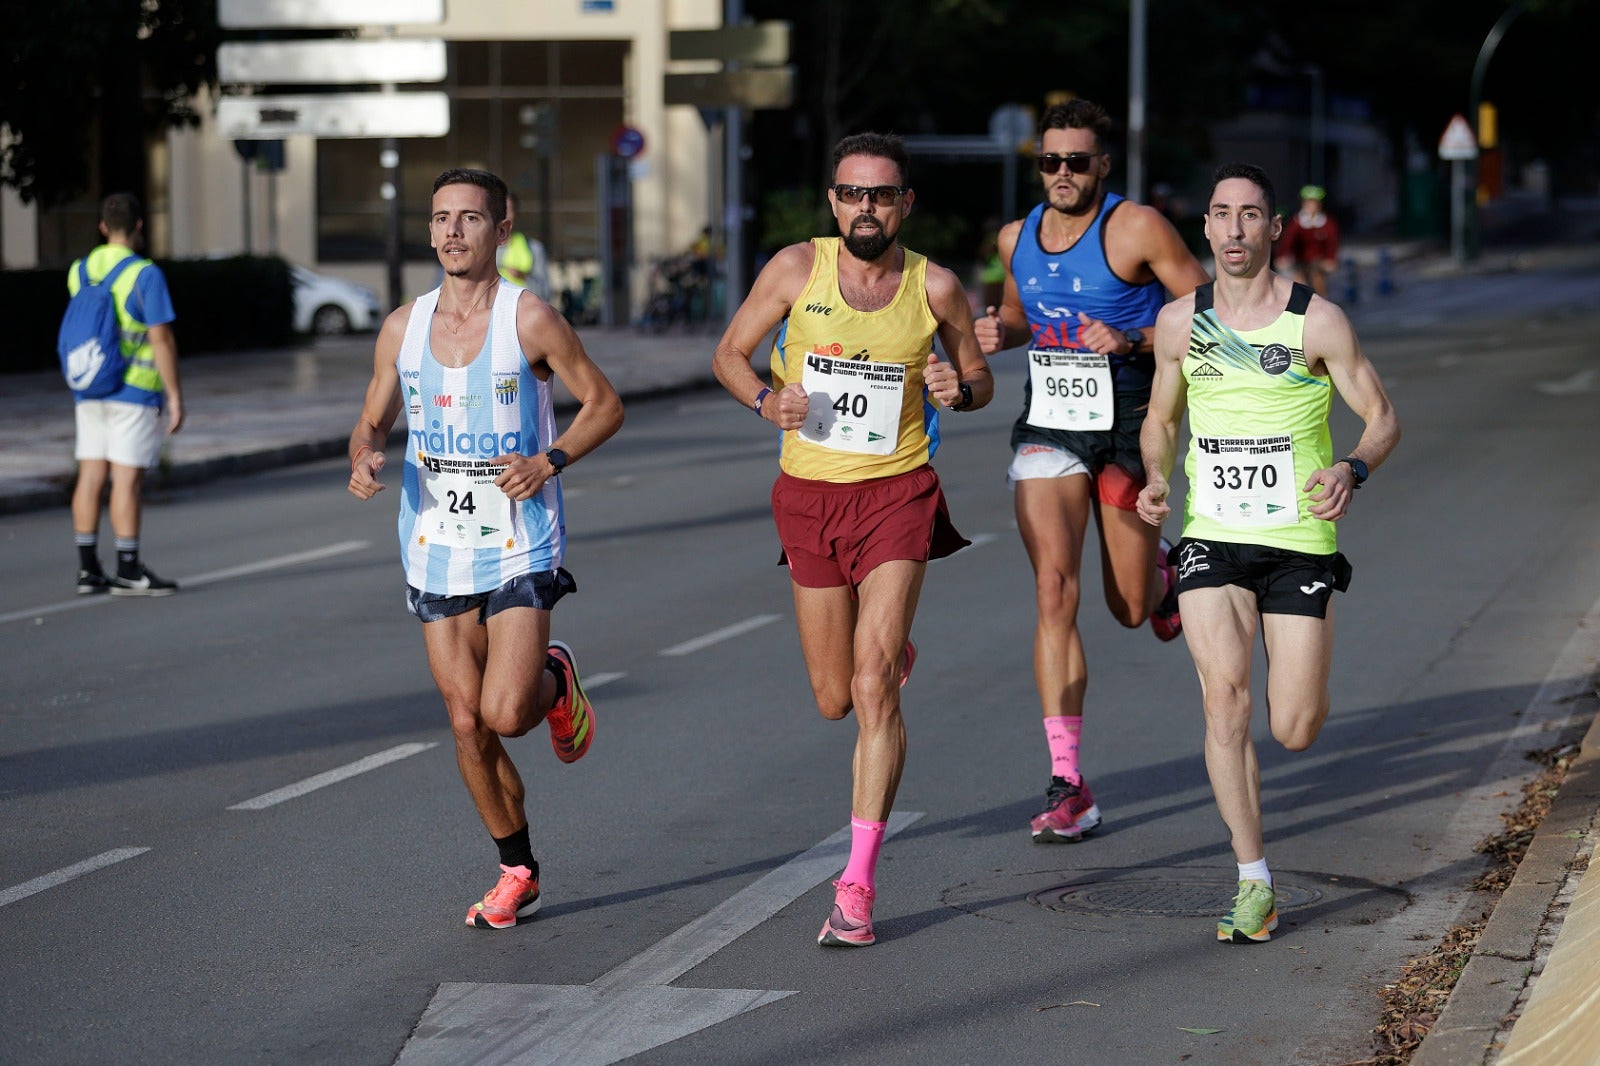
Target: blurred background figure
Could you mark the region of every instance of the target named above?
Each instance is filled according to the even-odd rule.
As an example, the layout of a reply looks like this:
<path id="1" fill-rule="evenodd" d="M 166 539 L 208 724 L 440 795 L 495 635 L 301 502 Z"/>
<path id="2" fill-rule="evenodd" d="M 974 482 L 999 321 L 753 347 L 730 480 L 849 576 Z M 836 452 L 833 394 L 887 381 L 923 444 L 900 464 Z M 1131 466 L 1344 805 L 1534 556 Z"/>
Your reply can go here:
<path id="1" fill-rule="evenodd" d="M 1339 231 L 1337 223 L 1325 208 L 1326 191 L 1319 185 L 1306 185 L 1300 190 L 1301 204 L 1299 211 L 1287 221 L 1277 245 L 1278 258 L 1290 268 L 1296 280 L 1308 285 L 1319 295 L 1327 297 L 1328 280 L 1337 267 L 1339 247 Z"/>
<path id="2" fill-rule="evenodd" d="M 532 292 L 548 302 L 551 296 L 547 252 L 542 242 L 528 237 L 517 229 L 517 196 L 513 193 L 507 193 L 506 216 L 512 228 L 509 238 L 497 251 L 497 266 L 503 278 Z"/>

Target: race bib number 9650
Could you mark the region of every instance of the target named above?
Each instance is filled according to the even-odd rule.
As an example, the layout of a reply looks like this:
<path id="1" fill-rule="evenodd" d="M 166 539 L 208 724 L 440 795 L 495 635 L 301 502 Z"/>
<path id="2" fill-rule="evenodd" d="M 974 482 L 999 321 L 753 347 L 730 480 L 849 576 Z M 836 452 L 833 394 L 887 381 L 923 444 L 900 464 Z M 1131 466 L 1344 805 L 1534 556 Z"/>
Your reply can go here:
<path id="1" fill-rule="evenodd" d="M 1028 354 L 1031 389 L 1031 400 L 1026 422 L 1036 427 L 1071 430 L 1109 430 L 1113 427 L 1114 405 L 1113 385 L 1107 355 L 1090 351 L 1064 351 L 1030 350 Z"/>

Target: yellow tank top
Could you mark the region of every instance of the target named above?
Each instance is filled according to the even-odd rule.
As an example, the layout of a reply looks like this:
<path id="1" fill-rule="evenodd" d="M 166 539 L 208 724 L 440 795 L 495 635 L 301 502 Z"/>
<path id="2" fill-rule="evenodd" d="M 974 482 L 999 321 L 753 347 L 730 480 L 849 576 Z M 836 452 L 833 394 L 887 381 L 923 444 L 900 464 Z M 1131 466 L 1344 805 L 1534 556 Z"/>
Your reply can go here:
<path id="1" fill-rule="evenodd" d="M 838 258 L 841 238 L 814 238 L 815 259 L 808 282 L 781 325 L 771 357 L 774 390 L 793 380 L 802 383 L 812 400 L 802 429 L 783 433 L 780 469 L 794 477 L 842 483 L 899 475 L 928 464 L 939 441 L 937 410 L 927 398 L 923 375 L 938 325 L 926 299 L 926 257 L 906 249 L 899 290 L 891 302 L 879 311 L 859 311 L 846 304 L 838 284 Z"/>

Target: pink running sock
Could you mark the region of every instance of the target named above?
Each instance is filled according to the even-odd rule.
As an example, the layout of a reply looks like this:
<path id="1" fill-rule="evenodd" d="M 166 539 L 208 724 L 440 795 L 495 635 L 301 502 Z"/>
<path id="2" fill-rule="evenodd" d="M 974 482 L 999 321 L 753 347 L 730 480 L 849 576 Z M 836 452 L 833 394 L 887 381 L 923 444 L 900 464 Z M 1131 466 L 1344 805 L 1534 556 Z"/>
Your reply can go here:
<path id="1" fill-rule="evenodd" d="M 875 887 L 875 870 L 887 822 L 872 822 L 851 816 L 852 843 L 849 861 L 841 877 L 841 881 L 859 884 L 871 889 Z"/>
<path id="2" fill-rule="evenodd" d="M 1082 716 L 1051 716 L 1043 719 L 1051 754 L 1052 774 L 1063 778 L 1075 784 L 1081 784 L 1082 780 L 1078 764 L 1079 744 L 1082 727 Z"/>

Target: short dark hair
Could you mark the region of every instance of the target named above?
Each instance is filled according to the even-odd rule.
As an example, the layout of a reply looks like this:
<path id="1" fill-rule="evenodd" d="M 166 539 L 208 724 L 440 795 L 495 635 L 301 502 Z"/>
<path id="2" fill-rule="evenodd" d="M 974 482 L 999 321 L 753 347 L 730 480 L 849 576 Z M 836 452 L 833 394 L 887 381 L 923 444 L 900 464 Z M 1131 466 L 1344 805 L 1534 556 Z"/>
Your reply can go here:
<path id="1" fill-rule="evenodd" d="M 110 234 L 131 235 L 143 219 L 142 205 L 138 197 L 130 192 L 116 192 L 105 197 L 101 204 L 100 220 Z"/>
<path id="2" fill-rule="evenodd" d="M 864 132 L 844 137 L 838 142 L 834 149 L 832 157 L 832 172 L 836 176 L 839 165 L 847 156 L 864 155 L 887 159 L 896 165 L 900 173 L 900 184 L 906 186 L 910 184 L 909 168 L 910 160 L 909 154 L 902 139 L 898 135 Z"/>
<path id="3" fill-rule="evenodd" d="M 1041 138 L 1046 131 L 1053 129 L 1088 129 L 1095 135 L 1097 150 L 1104 151 L 1109 143 L 1113 128 L 1112 120 L 1103 107 L 1087 99 L 1075 98 L 1065 103 L 1053 105 L 1046 109 L 1039 122 L 1038 133 Z"/>
<path id="4" fill-rule="evenodd" d="M 505 219 L 508 190 L 506 183 L 496 175 L 486 170 L 471 168 L 451 168 L 440 174 L 434 181 L 432 190 L 435 194 L 443 187 L 454 184 L 469 184 L 484 189 L 489 195 L 489 207 L 492 220 L 497 224 Z"/>
<path id="5" fill-rule="evenodd" d="M 1237 162 L 1230 162 L 1219 167 L 1214 175 L 1211 195 L 1214 196 L 1217 186 L 1226 180 L 1237 178 L 1247 180 L 1255 184 L 1261 189 L 1266 201 L 1265 205 L 1269 218 L 1276 214 L 1276 199 L 1273 184 L 1263 169 L 1252 164 Z"/>

